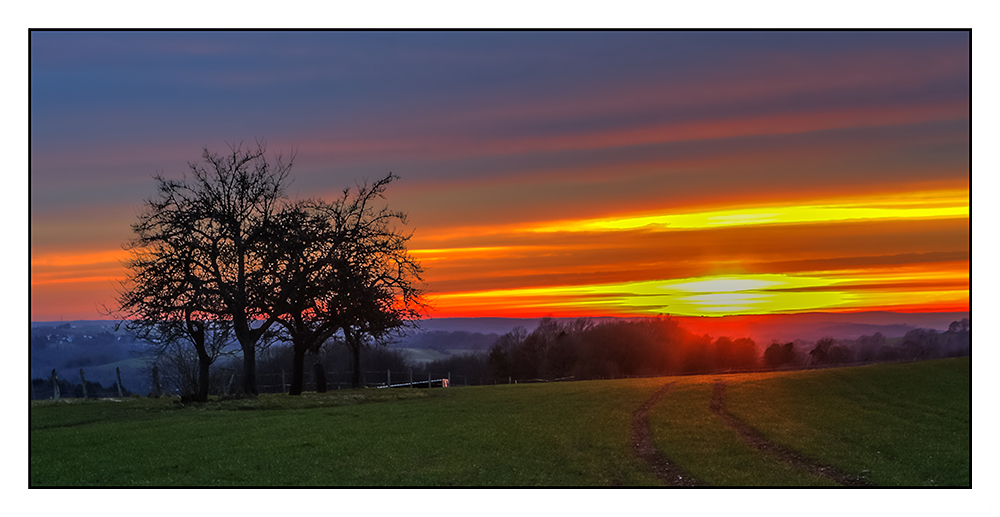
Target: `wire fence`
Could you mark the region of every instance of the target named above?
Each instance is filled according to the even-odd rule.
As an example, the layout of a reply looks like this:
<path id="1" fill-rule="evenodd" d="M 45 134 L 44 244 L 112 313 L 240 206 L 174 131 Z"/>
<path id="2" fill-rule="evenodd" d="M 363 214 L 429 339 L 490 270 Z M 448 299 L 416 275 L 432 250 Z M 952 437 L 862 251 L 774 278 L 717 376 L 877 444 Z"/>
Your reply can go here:
<path id="1" fill-rule="evenodd" d="M 370 370 L 362 371 L 360 384 L 362 388 L 411 387 L 416 388 L 458 386 L 470 386 L 470 380 L 475 381 L 463 375 L 452 376 L 451 372 L 427 372 L 410 370 L 404 371 L 380 370 Z M 257 378 L 258 393 L 286 393 L 290 390 L 292 379 L 291 372 L 278 372 L 258 373 Z M 353 385 L 353 371 L 325 371 L 325 390 L 351 389 Z M 302 387 L 304 391 L 320 391 L 322 387 L 317 384 L 315 370 L 307 369 L 304 373 Z"/>
<path id="2" fill-rule="evenodd" d="M 78 376 L 65 376 L 57 372 L 45 378 L 34 375 L 30 382 L 29 396 L 31 400 L 41 400 L 57 398 L 106 398 L 165 395 L 182 396 L 184 390 L 159 374 L 152 371 L 123 371 L 110 378 L 100 374 L 93 376 L 81 369 Z M 410 369 L 406 371 L 371 370 L 361 371 L 361 384 L 362 388 L 410 387 L 414 388 L 468 386 L 472 379 L 458 374 L 453 381 L 451 372 L 427 372 Z M 218 396 L 237 394 L 242 388 L 239 370 L 234 368 L 214 368 L 209 393 Z M 288 371 L 275 372 L 257 372 L 257 393 L 287 393 L 291 390 L 292 374 Z M 325 371 L 325 390 L 351 389 L 353 385 L 353 371 Z M 317 374 L 314 369 L 305 369 L 302 386 L 303 391 L 322 391 L 316 381 Z"/>
<path id="3" fill-rule="evenodd" d="M 80 368 L 78 375 L 64 375 L 54 372 L 45 379 L 33 374 L 29 394 L 31 401 L 58 398 L 97 398 L 170 395 L 181 396 L 185 390 L 167 377 L 161 377 L 152 370 L 118 370 L 110 374 L 104 369 L 97 368 L 91 374 Z M 517 379 L 513 378 L 473 377 L 449 372 L 415 371 L 411 368 L 405 371 L 381 370 L 365 370 L 361 372 L 360 386 L 364 388 L 419 388 L 503 384 L 522 384 L 582 380 L 572 377 L 553 379 Z M 307 367 L 303 373 L 302 391 L 326 391 L 352 388 L 354 374 L 350 371 L 324 370 L 320 380 L 325 382 L 324 386 L 317 384 L 317 370 Z M 831 364 L 799 364 L 776 367 L 759 366 L 748 368 L 712 369 L 686 373 L 678 375 L 732 374 L 869 365 L 874 361 Z M 209 394 L 219 396 L 233 395 L 242 390 L 241 371 L 236 367 L 213 368 Z M 292 385 L 291 371 L 275 371 L 257 372 L 257 393 L 288 393 Z M 660 377 L 664 374 L 617 376 L 618 379 Z M 612 375 L 587 380 L 612 380 L 616 377 Z M 878 363 L 909 362 L 914 359 L 889 361 L 878 361 Z"/>

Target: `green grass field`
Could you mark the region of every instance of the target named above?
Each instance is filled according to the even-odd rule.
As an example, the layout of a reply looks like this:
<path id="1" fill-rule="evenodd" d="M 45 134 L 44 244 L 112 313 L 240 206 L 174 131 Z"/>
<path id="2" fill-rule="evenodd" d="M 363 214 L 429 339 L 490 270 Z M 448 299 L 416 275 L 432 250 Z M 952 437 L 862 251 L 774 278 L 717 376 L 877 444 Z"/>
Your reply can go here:
<path id="1" fill-rule="evenodd" d="M 970 359 L 966 358 L 917 363 L 797 372 L 511 385 L 423 390 L 336 390 L 326 394 L 264 395 L 255 400 L 235 400 L 183 406 L 166 399 L 32 402 L 30 417 L 30 485 L 35 486 L 225 486 L 229 485 L 412 486 L 653 486 L 661 484 L 649 467 L 632 452 L 631 414 L 664 384 L 675 381 L 675 388 L 653 408 L 650 418 L 655 446 L 705 484 L 727 486 L 825 486 L 832 482 L 790 467 L 747 446 L 709 407 L 712 385 L 719 378 L 728 382 L 727 409 L 773 441 L 848 472 L 868 470 L 868 480 L 877 485 L 970 485 Z"/>
<path id="2" fill-rule="evenodd" d="M 898 486 L 958 486 L 971 484 L 971 373 L 969 358 L 790 373 L 769 378 L 748 380 L 733 385 L 729 395 L 729 410 L 774 441 L 850 473 L 865 473 L 872 484 Z"/>

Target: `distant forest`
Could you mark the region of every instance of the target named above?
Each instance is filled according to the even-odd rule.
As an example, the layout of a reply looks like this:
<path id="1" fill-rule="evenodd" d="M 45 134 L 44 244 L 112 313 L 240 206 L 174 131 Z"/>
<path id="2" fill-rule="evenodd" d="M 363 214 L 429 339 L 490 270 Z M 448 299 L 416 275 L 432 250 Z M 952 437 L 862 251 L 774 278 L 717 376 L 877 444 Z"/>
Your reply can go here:
<path id="1" fill-rule="evenodd" d="M 482 384 L 591 379 L 804 368 L 966 356 L 971 354 L 971 320 L 954 321 L 945 332 L 914 328 L 901 337 L 886 337 L 878 332 L 853 339 L 824 338 L 814 341 L 773 342 L 765 346 L 745 337 L 714 337 L 694 334 L 669 317 L 646 319 L 593 321 L 586 319 L 562 321 L 544 317 L 531 333 L 519 326 L 504 335 L 462 331 L 415 332 L 402 337 L 393 345 L 366 349 L 361 358 L 367 386 L 385 383 L 388 370 L 394 382 L 450 375 L 454 384 Z M 35 399 L 52 397 L 50 370 L 57 369 L 62 397 L 83 396 L 77 370 L 86 370 L 89 397 L 117 396 L 115 365 L 122 365 L 124 394 L 146 394 L 152 391 L 151 366 L 156 363 L 162 392 L 182 395 L 197 387 L 197 360 L 182 353 L 170 357 L 145 355 L 144 344 L 123 332 L 113 332 L 106 324 L 74 327 L 68 324 L 31 329 L 32 394 Z M 315 364 L 326 373 L 331 387 L 346 385 L 350 361 L 348 349 L 335 338 L 308 357 L 307 386 L 315 386 Z M 262 392 L 278 392 L 291 367 L 291 347 L 275 343 L 261 351 L 257 359 Z M 212 368 L 212 393 L 221 394 L 241 385 L 238 346 L 229 357 Z M 415 362 L 407 352 L 415 350 L 435 350 L 444 358 L 433 361 Z"/>
<path id="2" fill-rule="evenodd" d="M 969 319 L 953 322 L 945 333 L 927 329 L 913 329 L 900 338 L 887 338 L 879 333 L 862 336 L 854 340 L 823 338 L 813 343 L 802 341 L 769 344 L 761 354 L 756 343 L 750 338 L 713 337 L 691 333 L 671 318 L 609 321 L 594 324 L 584 318 L 566 323 L 544 317 L 536 329 L 529 333 L 520 327 L 500 336 L 485 354 L 465 355 L 431 363 L 428 367 L 436 371 L 450 371 L 492 382 L 573 379 L 587 379 L 804 368 L 835 365 L 918 360 L 971 355 L 971 325 Z"/>

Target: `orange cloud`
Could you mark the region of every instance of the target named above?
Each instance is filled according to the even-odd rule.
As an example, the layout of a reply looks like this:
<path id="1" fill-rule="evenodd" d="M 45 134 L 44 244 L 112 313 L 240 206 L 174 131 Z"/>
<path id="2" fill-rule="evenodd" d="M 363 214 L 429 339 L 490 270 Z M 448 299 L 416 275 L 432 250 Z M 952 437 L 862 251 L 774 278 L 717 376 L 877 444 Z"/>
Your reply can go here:
<path id="1" fill-rule="evenodd" d="M 427 283 L 436 296 L 435 314 L 544 315 L 556 310 L 597 315 L 631 315 L 664 312 L 691 314 L 738 314 L 750 311 L 861 310 L 865 307 L 957 307 L 967 304 L 969 279 L 968 198 L 954 191 L 900 193 L 894 196 L 854 197 L 850 201 L 829 199 L 822 206 L 855 206 L 865 217 L 835 210 L 828 213 L 776 206 L 754 208 L 775 220 L 748 222 L 738 218 L 724 224 L 652 225 L 631 222 L 632 216 L 593 221 L 568 221 L 459 230 L 422 240 L 435 243 L 434 249 L 415 249 L 415 255 L 425 263 Z M 724 292 L 667 300 L 646 286 L 682 278 L 713 278 L 719 275 L 753 278 L 760 275 L 787 275 L 791 278 L 823 278 L 819 283 L 775 285 L 756 293 Z M 712 211 L 692 214 L 692 221 L 713 220 Z M 772 214 L 785 211 L 789 218 Z"/>

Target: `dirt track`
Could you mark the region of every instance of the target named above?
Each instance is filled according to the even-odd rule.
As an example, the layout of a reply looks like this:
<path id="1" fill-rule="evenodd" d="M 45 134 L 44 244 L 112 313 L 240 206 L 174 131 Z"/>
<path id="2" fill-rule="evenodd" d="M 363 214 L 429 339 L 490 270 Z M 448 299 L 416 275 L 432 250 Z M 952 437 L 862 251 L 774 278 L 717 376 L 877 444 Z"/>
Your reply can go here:
<path id="1" fill-rule="evenodd" d="M 822 464 L 806 458 L 791 450 L 768 440 L 757 431 L 725 410 L 724 406 L 726 383 L 719 381 L 714 385 L 711 409 L 717 414 L 732 428 L 737 431 L 746 442 L 753 447 L 789 465 L 829 479 L 846 486 L 857 487 L 871 486 L 865 479 L 844 473 L 831 466 Z"/>
<path id="2" fill-rule="evenodd" d="M 669 383 L 659 390 L 638 409 L 632 415 L 633 446 L 636 454 L 650 465 L 657 477 L 670 486 L 697 486 L 701 485 L 694 478 L 669 461 L 667 457 L 654 446 L 648 420 L 648 415 L 651 409 L 672 387 L 674 383 Z"/>

